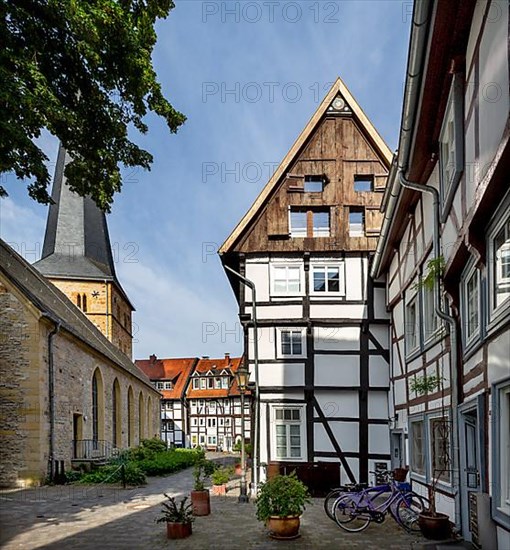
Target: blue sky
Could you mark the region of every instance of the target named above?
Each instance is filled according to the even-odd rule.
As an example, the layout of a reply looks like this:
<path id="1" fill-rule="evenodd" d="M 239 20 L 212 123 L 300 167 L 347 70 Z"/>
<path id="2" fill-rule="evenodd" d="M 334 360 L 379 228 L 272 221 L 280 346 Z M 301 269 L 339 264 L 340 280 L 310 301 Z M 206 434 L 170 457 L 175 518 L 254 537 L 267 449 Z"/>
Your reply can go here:
<path id="1" fill-rule="evenodd" d="M 176 135 L 170 135 L 159 118 L 148 116 L 149 134 L 136 139 L 155 156 L 151 172 L 127 172 L 122 194 L 117 196 L 108 220 L 119 279 L 136 307 L 134 356 L 141 359 L 152 353 L 162 357 L 238 354 L 243 350 L 236 303 L 215 251 L 242 217 L 319 104 L 335 77 L 340 76 L 392 150 L 397 146 L 412 2 L 369 0 L 280 2 L 219 2 L 178 0 L 168 19 L 158 23 L 158 42 L 154 55 L 155 66 L 168 99 L 189 118 Z M 0 236 L 18 249 L 30 262 L 39 258 L 48 208 L 28 199 L 25 184 L 4 173 L 1 180 L 11 197 L 0 201 Z M 53 164 L 56 157 L 56 141 L 45 135 L 40 141 Z"/>

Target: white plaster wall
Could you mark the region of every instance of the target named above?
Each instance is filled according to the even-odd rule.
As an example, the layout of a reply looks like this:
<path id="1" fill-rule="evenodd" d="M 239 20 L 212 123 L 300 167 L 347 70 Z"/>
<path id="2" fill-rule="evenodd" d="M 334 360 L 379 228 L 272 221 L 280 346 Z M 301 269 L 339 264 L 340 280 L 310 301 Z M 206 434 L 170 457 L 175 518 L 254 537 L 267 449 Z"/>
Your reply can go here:
<path id="1" fill-rule="evenodd" d="M 291 363 L 293 364 L 277 363 L 267 364 L 261 363 L 259 366 L 259 378 L 260 386 L 273 386 L 277 387 L 288 386 L 297 386 L 304 385 L 304 363 Z"/>
<path id="2" fill-rule="evenodd" d="M 315 385 L 320 386 L 358 386 L 360 382 L 360 373 L 359 356 L 343 355 L 345 356 L 335 355 L 315 355 Z"/>
<path id="3" fill-rule="evenodd" d="M 387 425 L 369 425 L 369 453 L 390 454 L 389 430 Z M 369 466 L 369 470 L 373 470 L 373 467 Z"/>
<path id="4" fill-rule="evenodd" d="M 346 298 L 349 300 L 363 300 L 363 288 L 365 284 L 365 280 L 362 277 L 362 264 L 366 264 L 365 258 L 355 257 L 346 257 L 345 260 L 346 271 L 345 269 L 346 279 Z M 366 265 L 365 266 L 365 272 L 366 270 Z"/>
<path id="5" fill-rule="evenodd" d="M 510 330 L 509 329 L 491 341 L 488 347 L 488 382 L 491 384 L 508 377 L 510 373 Z"/>
<path id="6" fill-rule="evenodd" d="M 275 359 L 275 327 L 258 327 L 257 331 L 258 339 L 258 347 L 259 359 L 264 360 L 264 359 L 268 360 Z M 253 329 L 250 329 L 249 334 L 248 349 L 249 356 L 252 360 L 254 356 L 254 334 Z"/>
<path id="7" fill-rule="evenodd" d="M 336 350 L 340 351 L 345 350 L 360 350 L 360 328 L 356 326 L 352 327 L 347 327 L 314 327 L 314 345 L 316 351 L 323 350 Z"/>
<path id="8" fill-rule="evenodd" d="M 248 260 L 246 263 L 246 277 L 254 282 L 256 286 L 257 297 L 257 301 L 269 301 L 270 297 L 269 284 L 269 264 L 266 258 L 265 260 Z M 245 286 L 245 297 L 247 301 L 252 301 L 252 290 Z"/>
<path id="9" fill-rule="evenodd" d="M 381 288 L 374 288 L 374 314 L 375 318 L 380 319 L 389 319 L 389 314 L 386 309 L 386 290 Z"/>
<path id="10" fill-rule="evenodd" d="M 377 341 L 384 349 L 388 349 L 389 345 L 389 327 L 385 326 L 373 325 L 370 328 L 370 332 Z M 369 345 L 369 349 L 376 349 L 376 347 L 370 340 Z"/>
<path id="11" fill-rule="evenodd" d="M 358 418 L 359 414 L 358 395 L 358 391 L 349 391 L 316 391 L 315 394 L 316 398 L 321 409 L 326 417 L 341 417 Z M 319 416 L 315 410 L 315 417 Z"/>
<path id="12" fill-rule="evenodd" d="M 301 305 L 276 305 L 272 306 L 259 306 L 257 309 L 258 320 L 281 319 L 299 319 L 303 317 L 303 309 Z M 245 313 L 251 313 L 251 307 L 245 307 Z"/>
<path id="13" fill-rule="evenodd" d="M 385 392 L 373 391 L 368 391 L 368 414 L 369 418 L 376 419 L 388 419 L 388 406 L 387 395 Z"/>
<path id="14" fill-rule="evenodd" d="M 379 356 L 370 356 L 369 361 L 369 384 L 372 386 L 389 387 L 389 365 L 383 357 Z"/>
<path id="15" fill-rule="evenodd" d="M 360 319 L 366 317 L 366 305 L 346 304 L 339 303 L 334 305 L 316 304 L 312 304 L 310 307 L 310 315 L 312 319 L 316 318 L 338 319 L 336 318 L 347 319 Z"/>

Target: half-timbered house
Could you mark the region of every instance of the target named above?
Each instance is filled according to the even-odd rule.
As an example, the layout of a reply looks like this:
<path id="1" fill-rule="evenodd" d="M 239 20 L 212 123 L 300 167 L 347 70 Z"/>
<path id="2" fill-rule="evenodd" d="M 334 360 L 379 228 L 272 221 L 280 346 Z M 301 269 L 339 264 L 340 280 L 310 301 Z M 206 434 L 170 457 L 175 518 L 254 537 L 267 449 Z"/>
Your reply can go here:
<path id="1" fill-rule="evenodd" d="M 385 219 L 372 271 L 374 278 L 387 274 L 387 303 L 392 317 L 391 351 L 391 428 L 392 454 L 401 465 L 409 464 L 414 489 L 425 493 L 437 479 L 437 510 L 448 514 L 461 530 L 464 537 L 484 548 L 510 548 L 510 217 L 509 18 L 508 1 L 423 1 L 415 2 L 399 149 L 391 170 L 383 205 Z"/>
<path id="2" fill-rule="evenodd" d="M 198 358 L 159 359 L 155 355 L 151 355 L 148 360 L 135 360 L 137 367 L 150 379 L 154 386 L 161 393 L 161 430 L 160 435 L 162 440 L 166 442 L 168 447 L 189 447 L 188 411 L 186 401 L 186 389 L 191 375 L 198 361 Z"/>
<path id="3" fill-rule="evenodd" d="M 242 421 L 241 398 L 235 375 L 244 358 L 231 358 L 227 353 L 224 358 L 217 359 L 205 358 L 200 359 L 194 368 L 186 393 L 189 415 L 189 434 L 191 446 L 200 446 L 209 450 L 232 451 L 234 446 L 242 440 Z M 245 441 L 249 441 L 251 437 L 250 427 L 251 423 L 251 402 L 249 392 L 245 396 L 245 410 L 244 435 Z"/>
<path id="4" fill-rule="evenodd" d="M 269 465 L 270 471 L 297 468 L 299 475 L 311 485 L 321 485 L 320 476 L 326 472 L 328 485 L 338 482 L 339 471 L 343 481 L 368 480 L 370 470 L 389 464 L 388 413 L 388 317 L 385 309 L 384 282 L 369 278 L 369 258 L 376 248 L 380 227 L 380 207 L 392 154 L 385 143 L 342 81 L 338 78 L 268 183 L 219 251 L 223 264 L 250 280 L 256 287 L 256 324 L 258 348 L 258 381 L 255 377 L 253 295 L 233 273 L 226 271 L 238 302 L 245 335 L 244 353 L 249 362 L 252 379 L 257 382 L 260 398 L 254 409 L 259 419 L 256 463 Z"/>

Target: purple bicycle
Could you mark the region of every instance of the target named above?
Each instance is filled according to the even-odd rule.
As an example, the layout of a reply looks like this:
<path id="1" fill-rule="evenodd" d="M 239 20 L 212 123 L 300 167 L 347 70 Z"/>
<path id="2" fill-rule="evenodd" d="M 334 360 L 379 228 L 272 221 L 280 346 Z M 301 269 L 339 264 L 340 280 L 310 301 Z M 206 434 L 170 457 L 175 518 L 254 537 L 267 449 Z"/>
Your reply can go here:
<path id="1" fill-rule="evenodd" d="M 367 528 L 371 522 L 380 523 L 384 522 L 388 511 L 399 525 L 409 532 L 419 531 L 418 520 L 418 515 L 428 507 L 427 499 L 410 490 L 410 484 L 395 482 L 392 477 L 392 472 L 387 472 L 387 483 L 363 489 L 359 491 L 340 494 L 332 507 L 335 521 L 343 529 L 349 532 L 360 532 Z"/>

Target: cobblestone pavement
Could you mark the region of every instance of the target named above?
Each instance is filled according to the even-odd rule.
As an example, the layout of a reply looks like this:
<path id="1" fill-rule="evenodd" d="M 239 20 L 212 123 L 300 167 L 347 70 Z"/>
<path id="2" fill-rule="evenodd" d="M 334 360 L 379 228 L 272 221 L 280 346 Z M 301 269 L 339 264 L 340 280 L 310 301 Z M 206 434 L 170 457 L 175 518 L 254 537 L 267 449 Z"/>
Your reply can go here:
<path id="1" fill-rule="evenodd" d="M 236 496 L 237 489 L 233 488 L 226 496 L 211 496 L 211 516 L 197 518 L 193 526 L 193 535 L 188 539 L 177 541 L 166 540 L 165 525 L 155 524 L 164 492 L 174 495 L 187 495 L 192 487 L 192 471 L 190 469 L 165 477 L 151 478 L 145 487 L 124 490 L 117 488 L 70 486 L 0 492 L 0 547 L 7 549 L 130 549 L 243 550 L 254 549 L 267 550 L 292 548 L 296 550 L 311 549 L 405 549 L 422 548 L 423 540 L 420 536 L 406 534 L 389 517 L 383 525 L 372 524 L 362 533 L 353 534 L 341 531 L 324 513 L 321 499 L 314 499 L 313 505 L 309 506 L 302 517 L 301 536 L 297 541 L 285 542 L 270 540 L 263 525 L 256 520 L 254 503 L 238 504 Z"/>

